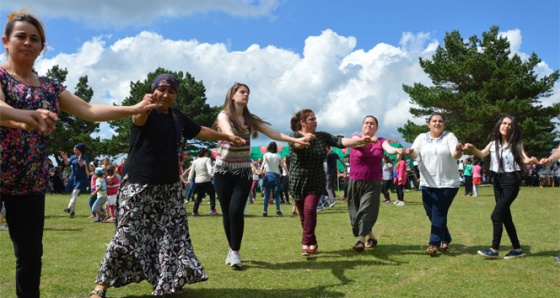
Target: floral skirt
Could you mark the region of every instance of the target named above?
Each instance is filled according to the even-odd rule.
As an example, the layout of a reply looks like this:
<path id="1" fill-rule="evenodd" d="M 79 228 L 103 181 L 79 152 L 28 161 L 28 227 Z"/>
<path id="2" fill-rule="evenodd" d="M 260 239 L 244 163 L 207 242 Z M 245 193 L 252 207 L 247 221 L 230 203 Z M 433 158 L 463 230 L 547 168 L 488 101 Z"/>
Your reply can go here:
<path id="1" fill-rule="evenodd" d="M 174 293 L 179 291 L 187 284 L 205 281 L 208 277 L 201 263 L 196 256 L 191 242 L 186 214 L 181 193 L 181 183 L 161 185 L 142 185 L 129 182 L 126 175 L 121 182 L 118 196 L 116 232 L 108 246 L 96 279 L 96 284 L 106 284 L 110 286 L 119 287 L 133 282 L 138 283 L 144 280 L 148 281 L 154 288 L 152 295 L 161 295 Z"/>

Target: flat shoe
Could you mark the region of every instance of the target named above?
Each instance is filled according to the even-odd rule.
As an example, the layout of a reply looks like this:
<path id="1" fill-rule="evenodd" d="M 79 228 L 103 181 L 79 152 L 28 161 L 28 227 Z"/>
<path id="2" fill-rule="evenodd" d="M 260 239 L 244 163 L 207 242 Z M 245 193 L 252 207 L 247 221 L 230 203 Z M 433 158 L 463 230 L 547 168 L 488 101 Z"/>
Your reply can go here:
<path id="1" fill-rule="evenodd" d="M 434 257 L 436 254 L 438 250 L 438 247 L 434 246 L 435 245 L 431 245 L 426 249 L 426 253 L 427 252 L 429 253 L 431 257 Z"/>
<path id="2" fill-rule="evenodd" d="M 318 244 L 316 244 L 314 249 L 311 249 L 311 246 L 308 250 L 309 255 L 310 254 L 314 254 L 317 253 L 318 248 Z"/>
<path id="3" fill-rule="evenodd" d="M 441 253 L 445 253 L 447 252 L 449 247 L 449 243 L 443 242 L 442 241 L 440 248 L 439 246 L 438 251 Z"/>
<path id="4" fill-rule="evenodd" d="M 359 240 L 358 240 L 354 246 L 353 245 L 352 249 L 357 252 L 361 252 L 364 251 L 365 246 L 363 242 Z"/>
<path id="5" fill-rule="evenodd" d="M 365 245 L 366 248 L 375 248 L 373 247 L 377 246 L 377 242 L 378 243 L 377 239 L 373 238 L 369 238 L 367 241 L 367 243 Z"/>

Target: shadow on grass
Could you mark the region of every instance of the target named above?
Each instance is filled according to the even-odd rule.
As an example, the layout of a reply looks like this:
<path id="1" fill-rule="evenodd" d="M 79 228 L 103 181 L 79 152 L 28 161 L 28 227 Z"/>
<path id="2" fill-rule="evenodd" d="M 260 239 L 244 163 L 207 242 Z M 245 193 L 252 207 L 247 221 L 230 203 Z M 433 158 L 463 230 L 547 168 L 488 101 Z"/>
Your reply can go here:
<path id="1" fill-rule="evenodd" d="M 181 294 L 176 294 L 164 297 L 175 297 L 179 298 L 188 297 L 248 297 L 256 298 L 261 297 L 329 297 L 335 298 L 340 297 L 346 297 L 346 294 L 342 292 L 329 289 L 330 286 L 318 286 L 307 289 L 229 289 L 225 288 L 217 289 L 190 289 L 187 285 Z M 152 298 L 155 296 L 147 295 L 143 295 L 139 296 L 136 295 L 132 296 L 124 296 L 128 298 Z"/>

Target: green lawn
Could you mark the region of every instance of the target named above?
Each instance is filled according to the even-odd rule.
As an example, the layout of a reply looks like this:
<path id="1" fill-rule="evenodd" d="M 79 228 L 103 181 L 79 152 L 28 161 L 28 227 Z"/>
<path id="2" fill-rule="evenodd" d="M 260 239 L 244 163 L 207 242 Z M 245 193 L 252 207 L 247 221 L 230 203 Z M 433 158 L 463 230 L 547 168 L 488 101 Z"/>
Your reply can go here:
<path id="1" fill-rule="evenodd" d="M 519 237 L 528 257 L 508 260 L 486 260 L 476 254 L 476 250 L 490 247 L 492 233 L 490 216 L 494 203 L 491 187 L 483 187 L 479 198 L 464 198 L 462 188 L 450 210 L 449 225 L 453 238 L 449 253 L 432 258 L 425 251 L 429 236 L 429 222 L 424 213 L 419 192 L 410 191 L 405 194 L 406 206 L 381 205 L 379 219 L 374 231 L 379 240 L 378 248 L 358 254 L 350 249 L 356 241 L 351 232 L 345 202 L 339 200 L 336 206 L 319 213 L 317 232 L 319 244 L 319 254 L 309 258 L 301 257 L 301 229 L 298 218 L 291 215 L 291 206 L 282 205 L 284 217 L 277 217 L 269 208 L 269 217 L 262 217 L 262 198 L 255 204 L 249 205 L 242 251 L 243 270 L 235 271 L 224 265 L 228 247 L 222 228 L 221 217 L 208 216 L 209 206 L 205 203 L 201 205 L 201 217 L 188 219 L 194 247 L 210 278 L 205 282 L 187 286 L 179 297 L 445 297 L 560 297 L 560 265 L 553 257 L 560 254 L 560 188 L 523 188 L 512 209 Z M 87 217 L 87 197 L 83 195 L 79 198 L 76 218 L 72 219 L 62 211 L 69 199 L 69 195 L 47 195 L 43 266 L 41 286 L 42 297 L 86 297 L 92 288 L 98 267 L 113 232 L 113 224 L 93 224 Z M 15 297 L 14 282 L 15 263 L 12 246 L 8 233 L 1 231 L 0 236 L 0 298 Z M 151 286 L 145 282 L 108 290 L 108 297 L 151 297 Z M 511 249 L 511 244 L 504 230 L 501 252 L 501 257 Z M 193 203 L 186 205 L 189 215 Z"/>

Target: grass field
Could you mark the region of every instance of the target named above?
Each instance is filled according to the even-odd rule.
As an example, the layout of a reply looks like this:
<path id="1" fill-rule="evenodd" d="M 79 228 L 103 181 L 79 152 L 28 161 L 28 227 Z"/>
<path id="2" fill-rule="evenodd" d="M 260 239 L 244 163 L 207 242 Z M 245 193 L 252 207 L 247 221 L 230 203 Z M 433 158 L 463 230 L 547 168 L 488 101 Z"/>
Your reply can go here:
<path id="1" fill-rule="evenodd" d="M 527 254 L 526 258 L 486 260 L 476 254 L 477 250 L 490 247 L 492 233 L 490 216 L 494 203 L 491 187 L 483 187 L 479 198 L 464 197 L 462 188 L 450 209 L 449 226 L 453 239 L 449 253 L 431 258 L 425 251 L 429 236 L 429 222 L 423 210 L 420 192 L 412 191 L 405 193 L 405 206 L 381 205 L 379 218 L 374 231 L 379 241 L 377 248 L 358 254 L 350 249 L 356 240 L 352 235 L 345 203 L 339 200 L 337 205 L 319 213 L 317 232 L 320 253 L 308 259 L 301 256 L 301 230 L 299 219 L 291 214 L 291 206 L 282 205 L 283 216 L 262 217 L 262 201 L 260 197 L 256 204 L 249 205 L 242 251 L 243 270 L 235 271 L 224 265 L 228 247 L 222 228 L 221 217 L 208 216 L 209 206 L 205 203 L 201 205 L 201 217 L 188 217 L 194 248 L 210 278 L 205 282 L 187 286 L 178 297 L 454 297 L 560 297 L 560 265 L 553 257 L 560 254 L 560 188 L 523 188 L 513 205 L 512 211 L 522 246 Z M 83 195 L 78 199 L 77 218 L 71 219 L 62 210 L 69 200 L 69 195 L 47 195 L 43 265 L 41 288 L 42 297 L 88 297 L 101 260 L 115 227 L 110 223 L 94 224 L 88 219 L 87 198 Z M 8 232 L 0 231 L 0 298 L 15 297 L 14 282 L 15 260 Z M 152 288 L 147 282 L 117 288 L 109 288 L 108 297 L 151 297 Z M 504 230 L 500 256 L 505 255 L 512 247 Z M 189 215 L 193 204 L 188 204 L 187 211 Z"/>

